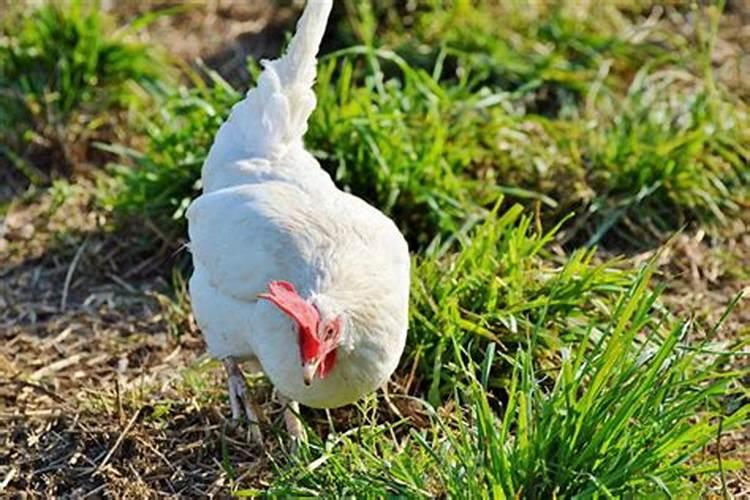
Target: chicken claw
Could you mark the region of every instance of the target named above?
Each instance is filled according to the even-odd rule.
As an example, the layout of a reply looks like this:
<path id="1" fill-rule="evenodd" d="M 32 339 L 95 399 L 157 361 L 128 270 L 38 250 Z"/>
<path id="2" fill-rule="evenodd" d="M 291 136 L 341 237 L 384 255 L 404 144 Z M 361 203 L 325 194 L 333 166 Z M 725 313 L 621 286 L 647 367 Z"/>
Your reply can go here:
<path id="1" fill-rule="evenodd" d="M 280 397 L 280 402 L 285 406 L 283 416 L 286 429 L 292 440 L 292 445 L 294 449 L 301 442 L 307 442 L 307 434 L 304 426 L 299 417 L 300 415 L 300 410 L 299 403 L 284 397 Z"/>
<path id="2" fill-rule="evenodd" d="M 222 361 L 227 372 L 228 378 L 229 399 L 232 413 L 232 419 L 235 423 L 239 421 L 243 411 L 250 427 L 250 431 L 249 440 L 261 444 L 263 443 L 263 436 L 259 426 L 260 424 L 259 413 L 262 417 L 262 410 L 248 398 L 248 392 L 244 376 L 236 359 L 232 357 L 227 357 Z"/>

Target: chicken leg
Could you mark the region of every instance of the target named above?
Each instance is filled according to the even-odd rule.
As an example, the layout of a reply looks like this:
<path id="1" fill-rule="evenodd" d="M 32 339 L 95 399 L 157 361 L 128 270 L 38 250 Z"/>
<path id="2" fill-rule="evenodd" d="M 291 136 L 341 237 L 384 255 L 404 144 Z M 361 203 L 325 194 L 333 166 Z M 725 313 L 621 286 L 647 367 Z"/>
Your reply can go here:
<path id="1" fill-rule="evenodd" d="M 236 359 L 232 357 L 227 357 L 223 361 L 228 377 L 229 398 L 233 421 L 238 422 L 243 411 L 250 427 L 250 440 L 262 444 L 263 438 L 259 425 L 260 421 L 257 414 L 262 414 L 262 410 L 250 401 L 244 376 Z"/>
<path id="2" fill-rule="evenodd" d="M 284 407 L 283 417 L 286 429 L 292 439 L 292 443 L 298 443 L 302 441 L 306 441 L 307 437 L 305 428 L 299 416 L 300 412 L 299 403 L 279 394 L 279 401 Z"/>

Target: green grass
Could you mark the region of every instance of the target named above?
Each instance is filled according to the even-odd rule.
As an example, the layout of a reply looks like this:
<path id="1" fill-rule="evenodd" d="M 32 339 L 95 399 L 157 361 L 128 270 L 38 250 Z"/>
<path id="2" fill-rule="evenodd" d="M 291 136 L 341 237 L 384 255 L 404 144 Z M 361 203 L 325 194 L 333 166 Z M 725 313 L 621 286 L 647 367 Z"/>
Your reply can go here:
<path id="1" fill-rule="evenodd" d="M 184 228 L 183 217 L 189 202 L 200 194 L 200 171 L 216 132 L 228 114 L 231 107 L 242 96 L 217 74 L 208 71 L 209 83 L 203 82 L 198 74 L 190 72 L 192 87 L 164 85 L 157 96 L 158 113 L 146 114 L 142 124 L 147 146 L 143 152 L 117 145 L 106 147 L 109 151 L 120 154 L 122 159 L 130 161 L 128 165 L 118 165 L 113 169 L 119 184 L 104 193 L 104 203 L 123 215 L 152 220 L 156 226 L 167 234 L 176 238 Z"/>
<path id="2" fill-rule="evenodd" d="M 609 233 L 614 230 L 616 244 L 658 240 L 690 222 L 713 223 L 739 211 L 750 196 L 750 122 L 746 103 L 732 99 L 715 82 L 705 55 L 716 35 L 715 11 L 697 12 L 699 47 L 691 50 L 683 35 L 670 36 L 660 24 L 636 38 L 639 13 L 648 10 L 634 3 L 596 7 L 597 23 L 579 16 L 573 2 L 560 1 L 531 10 L 516 2 L 457 2 L 448 8 L 440 1 L 424 1 L 401 17 L 391 4 L 347 3 L 339 38 L 365 42 L 323 58 L 317 90 L 320 103 L 306 141 L 338 182 L 396 218 L 412 244 L 423 249 L 435 236 L 455 233 L 467 218 L 485 215 L 501 193 L 510 201 L 542 202 L 544 222 L 554 224 L 573 210 L 586 216 L 565 237 L 580 243 L 610 242 Z M 133 84 L 146 85 L 157 100 L 135 131 L 145 136 L 147 146 L 138 152 L 128 149 L 128 142 L 108 149 L 128 155 L 131 168 L 121 170 L 123 186 L 109 203 L 122 212 L 153 218 L 160 230 L 170 234 L 186 205 L 199 191 L 200 166 L 217 127 L 241 94 L 213 74 L 205 85 L 197 75 L 188 75 L 190 87 L 177 86 L 149 48 L 127 41 L 128 28 L 106 36 L 112 21 L 95 9 L 73 2 L 46 5 L 5 28 L 9 35 L 0 50 L 0 97 L 6 111 L 0 119 L 6 160 L 31 180 L 43 180 L 48 165 L 35 165 L 41 150 L 54 153 L 40 162 L 72 164 L 86 157 L 90 139 L 112 139 L 113 112 L 149 98 Z M 599 70 L 612 63 L 618 66 L 603 73 Z M 420 56 L 429 45 L 429 58 Z M 498 16 L 508 23 L 490 22 Z"/>
<path id="3" fill-rule="evenodd" d="M 740 102 L 727 101 L 701 82 L 688 75 L 671 72 L 655 73 L 640 72 L 619 106 L 620 110 L 602 129 L 585 136 L 590 146 L 589 158 L 592 163 L 591 182 L 600 195 L 592 204 L 592 209 L 601 213 L 603 221 L 593 239 L 597 240 L 604 231 L 625 217 L 650 223 L 657 234 L 664 234 L 692 220 L 726 222 L 728 214 L 738 213 L 750 194 L 750 151 L 747 147 L 750 131 L 748 109 Z"/>
<path id="4" fill-rule="evenodd" d="M 701 484 L 693 479 L 720 469 L 715 457 L 699 455 L 719 432 L 719 420 L 724 431 L 745 424 L 750 406 L 744 406 L 733 412 L 724 408 L 728 396 L 738 390 L 735 373 L 721 371 L 729 353 L 712 355 L 683 343 L 694 325 L 673 321 L 654 311 L 659 294 L 648 289 L 653 266 L 643 267 L 634 283 L 620 294 L 608 324 L 585 324 L 586 338 L 575 345 L 560 348 L 560 365 L 555 371 L 541 368 L 529 347 L 512 354 L 513 370 L 507 396 L 499 400 L 492 397 L 491 373 L 504 347 L 490 343 L 480 356 L 466 352 L 457 341 L 450 342 L 456 371 L 464 374 L 448 409 L 436 410 L 425 402 L 419 402 L 431 417 L 426 427 L 414 428 L 405 420 L 390 424 L 377 420 L 373 401 L 360 405 L 363 423 L 358 427 L 329 435 L 325 441 L 315 441 L 279 468 L 279 474 L 267 493 L 274 495 L 351 495 L 372 498 L 395 494 L 416 497 L 439 495 L 466 498 L 588 498 L 693 496 L 701 493 Z M 545 340 L 544 316 L 537 324 L 523 329 L 532 345 Z M 724 459 L 723 470 L 738 470 L 743 464 Z M 551 310 L 554 300 L 546 301 Z"/>
<path id="5" fill-rule="evenodd" d="M 691 223 L 713 224 L 739 212 L 750 196 L 750 123 L 747 105 L 724 92 L 703 64 L 705 46 L 686 54 L 680 36 L 673 43 L 681 48 L 664 59 L 631 42 L 606 42 L 599 39 L 635 14 L 604 8 L 605 23 L 570 18 L 576 10 L 566 3 L 537 13 L 545 26 L 540 27 L 516 4 L 506 15 L 520 21 L 496 32 L 481 9 L 506 9 L 499 5 L 471 8 L 459 1 L 451 11 L 434 2 L 413 14 L 415 25 L 443 26 L 446 40 L 426 63 L 403 49 L 410 44 L 416 51 L 441 29 L 424 27 L 404 32 L 382 20 L 377 29 L 393 29 L 377 40 L 386 46 L 365 45 L 350 47 L 322 57 L 316 89 L 319 103 L 305 141 L 339 185 L 366 199 L 396 219 L 414 248 L 425 248 L 435 236 L 455 234 L 468 219 L 484 216 L 503 193 L 509 202 L 541 203 L 543 222 L 552 226 L 574 211 L 583 216 L 566 231 L 565 239 L 581 244 L 604 244 L 636 247 L 666 239 L 671 232 Z M 198 189 L 199 170 L 214 132 L 239 94 L 214 74 L 208 84 L 191 89 L 173 88 L 147 124 L 147 149 L 134 155 L 137 170 L 124 170 L 125 188 L 114 204 L 127 212 L 144 214 L 171 228 Z M 559 50 L 567 72 L 581 75 L 582 92 L 555 111 L 537 106 L 550 87 L 568 93 L 570 84 L 547 78 L 539 68 L 515 74 L 526 86 L 518 88 L 487 76 L 487 70 L 506 67 L 508 50 L 522 60 L 534 60 L 520 47 L 500 49 L 481 45 L 463 48 L 460 34 L 468 30 L 500 45 L 517 37 Z M 374 22 L 387 14 L 367 3 L 358 3 L 341 29 L 344 38 L 349 24 L 362 40 L 373 45 Z M 628 71 L 591 75 L 608 58 L 630 64 Z M 715 27 L 708 26 L 705 36 L 715 36 Z M 707 11 L 706 23 L 716 17 Z"/>
<path id="6" fill-rule="evenodd" d="M 439 110 L 442 134 L 427 133 L 428 142 L 447 136 L 446 142 L 469 152 L 465 162 L 449 162 L 451 173 L 469 174 L 451 184 L 470 178 L 527 190 L 555 200 L 544 205 L 553 222 L 573 210 L 586 214 L 576 241 L 592 244 L 613 239 L 604 237 L 614 228 L 617 244 L 640 246 L 645 241 L 663 240 L 670 232 L 696 220 L 702 223 L 725 222 L 728 214 L 736 214 L 750 196 L 750 152 L 746 146 L 750 132 L 747 104 L 728 95 L 714 80 L 710 54 L 715 44 L 721 5 L 697 9 L 681 1 L 674 6 L 695 17 L 694 41 L 661 22 L 644 22 L 650 7 L 642 2 L 592 3 L 583 17 L 580 2 L 562 0 L 546 4 L 425 0 L 400 7 L 391 2 L 347 2 L 347 16 L 340 29 L 353 40 L 398 54 L 405 75 L 420 68 L 434 75 L 425 88 L 451 89 L 426 96 Z M 472 119 L 470 107 L 484 95 L 495 102 Z M 415 100 L 406 83 L 401 93 L 409 107 L 402 120 L 410 120 Z M 377 140 L 371 149 L 379 151 L 391 143 Z M 470 199 L 487 202 L 467 186 Z M 413 119 L 432 123 L 418 112 Z M 398 138 L 409 137 L 408 130 L 399 130 Z M 395 72 L 384 66 L 383 72 L 391 77 Z M 450 160 L 449 146 L 440 150 Z"/>
<path id="7" fill-rule="evenodd" d="M 417 367 L 418 379 L 423 382 L 430 402 L 435 405 L 464 381 L 464 370 L 455 371 L 459 356 L 453 345 L 458 345 L 472 357 L 481 357 L 487 346 L 496 342 L 507 353 L 528 345 L 527 331 L 543 319 L 544 330 L 536 336 L 533 348 L 536 358 L 549 367 L 559 362 L 555 354 L 562 345 L 577 344 L 586 336 L 586 327 L 608 320 L 613 310 L 612 298 L 632 281 L 632 275 L 618 269 L 613 262 L 595 263 L 595 251 L 581 249 L 564 258 L 553 256 L 549 249 L 557 230 L 542 232 L 532 226 L 532 218 L 524 214 L 519 204 L 500 215 L 492 214 L 476 227 L 460 232 L 446 242 L 436 240 L 424 254 L 417 257 L 413 279 L 409 345 L 403 365 Z M 505 365 L 500 361 L 493 366 L 489 385 L 495 389 L 507 386 L 507 355 Z"/>
<path id="8" fill-rule="evenodd" d="M 48 3 L 23 15 L 9 15 L 3 22 L 3 40 L 0 46 L 0 135 L 4 143 L 0 151 L 8 162 L 33 181 L 43 180 L 44 173 L 62 167 L 53 163 L 60 162 L 70 167 L 87 158 L 86 143 L 93 138 L 116 138 L 111 129 L 117 125 L 116 114 L 143 99 L 143 91 L 137 89 L 136 85 L 149 85 L 161 79 L 167 80 L 170 72 L 149 47 L 128 40 L 128 28 L 116 30 L 113 21 L 99 10 L 81 1 Z M 40 159 L 40 150 L 50 152 Z"/>

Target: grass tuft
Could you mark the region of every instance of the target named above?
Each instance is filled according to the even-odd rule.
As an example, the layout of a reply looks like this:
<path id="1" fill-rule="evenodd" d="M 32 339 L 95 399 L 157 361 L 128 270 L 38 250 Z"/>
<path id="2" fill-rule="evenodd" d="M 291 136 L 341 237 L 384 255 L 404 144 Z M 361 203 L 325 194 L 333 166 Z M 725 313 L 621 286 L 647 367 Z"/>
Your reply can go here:
<path id="1" fill-rule="evenodd" d="M 31 181 L 42 180 L 53 166 L 46 164 L 61 161 L 68 169 L 86 159 L 89 153 L 86 149 L 92 139 L 112 137 L 111 128 L 117 125 L 116 113 L 141 101 L 144 92 L 133 85 L 151 85 L 159 80 L 168 78 L 168 67 L 160 63 L 152 48 L 128 40 L 128 29 L 114 31 L 113 21 L 101 11 L 82 1 L 72 1 L 46 4 L 19 17 L 11 16 L 3 21 L 3 38 L 0 49 L 0 137 L 5 144 L 0 150 L 6 161 Z M 49 154 L 56 160 L 49 163 Z"/>
<path id="2" fill-rule="evenodd" d="M 533 348 L 537 357 L 553 365 L 556 361 L 555 354 L 563 344 L 580 342 L 586 336 L 586 326 L 607 320 L 613 309 L 612 300 L 632 279 L 628 272 L 618 270 L 614 262 L 596 264 L 594 250 L 580 250 L 565 258 L 553 256 L 549 248 L 555 237 L 557 228 L 544 233 L 532 227 L 532 219 L 524 214 L 521 205 L 515 205 L 500 216 L 490 215 L 481 225 L 466 229 L 447 241 L 435 241 L 423 256 L 417 257 L 413 279 L 409 353 L 404 364 L 416 363 L 420 380 L 429 388 L 428 398 L 436 406 L 443 397 L 452 393 L 465 375 L 462 370 L 456 371 L 458 353 L 452 346 L 458 345 L 473 357 L 481 356 L 488 344 L 496 343 L 501 347 L 500 354 L 507 362 L 515 349 L 528 344 L 528 331 L 543 320 L 544 331 L 536 336 Z M 498 364 L 492 369 L 489 385 L 496 388 L 507 385 L 507 371 Z"/>
<path id="3" fill-rule="evenodd" d="M 325 442 L 314 441 L 281 470 L 268 492 L 275 494 L 326 495 L 343 492 L 354 495 L 455 496 L 473 498 L 543 498 L 562 497 L 679 496 L 703 493 L 695 477 L 719 471 L 719 464 L 701 451 L 716 438 L 720 425 L 725 431 L 747 422 L 750 404 L 731 410 L 724 408 L 727 396 L 738 390 L 735 374 L 720 371 L 731 352 L 706 356 L 703 350 L 688 348 L 683 342 L 694 326 L 688 322 L 674 322 L 653 312 L 659 293 L 648 290 L 653 265 L 643 268 L 633 283 L 621 293 L 611 319 L 607 324 L 590 323 L 584 328 L 588 336 L 574 348 L 561 347 L 559 369 L 551 371 L 540 366 L 530 349 L 520 349 L 513 358 L 513 372 L 505 399 L 496 401 L 489 385 L 491 367 L 499 361 L 500 344 L 488 344 L 481 358 L 469 353 L 453 340 L 456 368 L 467 375 L 455 391 L 452 405 L 437 411 L 422 403 L 431 416 L 428 428 L 405 430 L 405 421 L 389 424 L 370 422 L 344 433 L 331 435 Z M 543 320 L 526 330 L 532 343 L 541 342 L 546 333 Z M 725 459 L 721 465 L 725 471 L 742 469 L 742 463 Z"/>
<path id="4" fill-rule="evenodd" d="M 159 98 L 158 112 L 146 117 L 145 130 L 145 147 L 143 152 L 117 145 L 108 147 L 111 152 L 117 153 L 129 163 L 115 166 L 115 174 L 120 182 L 107 195 L 105 203 L 115 208 L 118 213 L 130 217 L 139 217 L 150 221 L 164 236 L 176 238 L 184 228 L 183 216 L 189 202 L 201 193 L 200 176 L 201 168 L 218 128 L 228 115 L 232 105 L 242 96 L 215 72 L 207 71 L 209 82 L 204 82 L 196 72 L 190 74 L 194 87 L 164 85 Z"/>
<path id="5" fill-rule="evenodd" d="M 643 71 L 634 81 L 626 97 L 619 105 L 620 110 L 607 125 L 592 130 L 585 138 L 590 146 L 591 183 L 599 194 L 590 207 L 590 214 L 599 215 L 599 223 L 589 243 L 595 243 L 613 226 L 624 221 L 637 236 L 650 233 L 651 237 L 663 238 L 665 234 L 691 221 L 726 222 L 729 215 L 738 213 L 750 195 L 750 150 L 745 145 L 750 137 L 748 110 L 739 103 L 725 100 L 686 74 L 671 71 L 649 74 Z M 637 234 L 636 223 L 647 224 L 641 234 Z"/>

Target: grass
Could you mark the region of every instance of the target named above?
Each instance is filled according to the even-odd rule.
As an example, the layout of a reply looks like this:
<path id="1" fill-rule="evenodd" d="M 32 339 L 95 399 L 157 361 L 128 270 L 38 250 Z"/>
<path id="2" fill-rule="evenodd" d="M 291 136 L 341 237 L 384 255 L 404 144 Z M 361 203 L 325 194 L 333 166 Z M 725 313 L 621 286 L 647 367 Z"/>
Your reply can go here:
<path id="1" fill-rule="evenodd" d="M 141 101 L 143 92 L 135 89 L 136 85 L 149 85 L 168 76 L 154 51 L 147 46 L 130 41 L 127 36 L 131 31 L 126 27 L 114 32 L 113 21 L 98 9 L 78 0 L 66 2 L 49 3 L 22 15 L 9 15 L 3 22 L 3 42 L 0 46 L 0 105 L 3 109 L 0 119 L 0 130 L 5 144 L 0 151 L 7 162 L 31 181 L 43 183 L 49 164 L 59 160 L 70 168 L 90 157 L 86 147 L 92 139 L 113 140 L 119 136 L 104 132 L 117 126 L 116 114 Z M 48 157 L 38 158 L 39 149 L 52 152 L 53 161 Z"/>
<path id="2" fill-rule="evenodd" d="M 745 145 L 750 134 L 747 105 L 718 88 L 710 69 L 697 64 L 693 74 L 680 64 L 703 56 L 702 48 L 673 62 L 679 51 L 664 61 L 631 41 L 601 42 L 591 29 L 612 33 L 613 27 L 570 19 L 571 5 L 537 13 L 550 27 L 533 27 L 529 18 L 519 24 L 517 36 L 536 40 L 549 30 L 556 38 L 544 41 L 566 54 L 568 71 L 580 76 L 587 91 L 558 110 L 554 105 L 531 105 L 552 87 L 566 93 L 566 84 L 522 72 L 517 77 L 524 81 L 544 81 L 521 89 L 487 76 L 487 68 L 503 67 L 507 58 L 482 45 L 464 50 L 457 41 L 464 30 L 498 37 L 487 25 L 473 26 L 488 16 L 458 15 L 469 7 L 458 1 L 454 12 L 435 2 L 416 18 L 445 27 L 449 36 L 427 65 L 403 50 L 406 43 L 419 44 L 411 38 L 442 31 L 423 27 L 408 35 L 394 30 L 396 50 L 372 45 L 373 36 L 366 34 L 381 16 L 366 3 L 348 6 L 355 32 L 369 45 L 348 47 L 322 57 L 317 87 L 318 105 L 305 140 L 337 182 L 394 217 L 414 247 L 425 248 L 435 236 L 455 234 L 468 219 L 484 216 L 501 195 L 530 207 L 541 201 L 543 222 L 552 226 L 574 211 L 583 216 L 566 231 L 566 240 L 585 245 L 610 244 L 642 247 L 644 242 L 664 241 L 670 233 L 690 223 L 723 224 L 746 205 L 750 192 L 750 152 Z M 173 88 L 148 121 L 146 151 L 130 154 L 138 169 L 124 169 L 125 188 L 114 204 L 125 211 L 155 218 L 164 231 L 179 219 L 189 199 L 197 194 L 200 167 L 218 124 L 241 94 L 213 73 L 208 84 L 199 83 L 195 89 Z M 590 75 L 588 70 L 608 64 L 608 56 L 625 63 L 628 59 L 614 49 L 627 46 L 639 58 L 628 71 Z M 597 60 L 581 67 L 572 47 Z M 594 38 L 571 39 L 575 26 Z M 530 58 L 520 47 L 514 54 L 521 59 Z M 508 14 L 512 20 L 523 15 L 517 8 Z M 709 10 L 705 15 L 709 22 L 717 17 Z M 705 36 L 716 36 L 713 24 Z M 506 33 L 497 42 L 514 39 Z"/>
<path id="3" fill-rule="evenodd" d="M 407 422 L 383 423 L 376 419 L 371 405 L 361 405 L 365 424 L 314 443 L 281 469 L 280 474 L 267 493 L 274 495 L 350 495 L 374 498 L 387 495 L 515 498 L 687 496 L 703 493 L 693 478 L 718 471 L 719 465 L 712 458 L 700 463 L 690 461 L 714 439 L 721 425 L 724 430 L 745 423 L 750 409 L 747 405 L 725 417 L 725 399 L 738 389 L 731 373 L 720 372 L 726 355 L 703 356 L 701 349 L 686 349 L 683 342 L 693 325 L 683 322 L 661 323 L 653 310 L 659 293 L 648 291 L 653 265 L 642 268 L 633 284 L 621 293 L 608 324 L 591 323 L 583 327 L 588 336 L 573 348 L 562 348 L 560 366 L 552 371 L 541 368 L 530 349 L 520 349 L 512 358 L 513 370 L 506 398 L 498 401 L 491 394 L 492 368 L 502 347 L 490 343 L 481 357 L 467 352 L 456 340 L 451 342 L 457 372 L 465 374 L 452 399 L 454 411 L 446 415 L 421 400 L 431 418 L 427 427 L 409 430 Z M 531 344 L 542 341 L 544 319 L 525 329 Z M 724 459 L 723 470 L 742 469 L 742 463 Z"/>
<path id="4" fill-rule="evenodd" d="M 56 144 L 73 167 L 89 161 L 99 167 L 95 182 L 74 176 L 4 205 L 0 251 L 8 250 L 13 264 L 0 270 L 0 322 L 9 329 L 0 356 L 13 362 L 0 371 L 0 397 L 10 423 L 0 442 L 9 444 L 12 459 L 0 463 L 0 484 L 12 491 L 76 496 L 105 492 L 123 496 L 180 495 L 527 498 L 692 497 L 743 491 L 742 427 L 747 423 L 747 331 L 740 290 L 746 287 L 747 242 L 742 239 L 750 190 L 750 124 L 747 105 L 714 74 L 711 56 L 720 36 L 720 4 L 699 9 L 678 1 L 659 10 L 647 1 L 594 2 L 587 17 L 574 0 L 543 3 L 426 0 L 342 3 L 330 34 L 337 49 L 320 57 L 317 102 L 305 143 L 338 184 L 391 215 L 409 240 L 413 253 L 410 329 L 406 351 L 385 397 L 374 393 L 355 405 L 330 412 L 303 410 L 311 440 L 292 454 L 273 420 L 262 452 L 224 424 L 228 406 L 218 365 L 207 360 L 190 312 L 181 246 L 186 205 L 200 192 L 199 172 L 215 133 L 242 92 L 206 66 L 156 64 L 156 49 L 133 42 L 128 35 L 159 14 L 148 15 L 109 36 L 111 18 L 82 2 L 45 4 L 8 27 L 0 49 L 0 98 L 8 111 L 0 120 L 0 136 L 12 138 L 3 151 L 27 180 L 44 183 L 49 159 L 37 165 L 36 146 Z M 266 380 L 252 378 L 252 391 L 273 415 L 279 411 Z M 667 305 L 691 300 L 702 286 L 712 292 L 709 313 L 691 302 L 687 309 Z M 101 156 L 69 154 L 79 144 L 94 145 Z M 686 239 L 685 256 L 663 262 Z M 635 250 L 656 254 L 644 265 Z M 260 67 L 250 60 L 248 71 L 256 79 Z M 701 253 L 723 256 L 705 264 Z M 741 236 L 723 237 L 729 226 Z"/>
<path id="5" fill-rule="evenodd" d="M 647 6 L 633 2 L 595 4 L 591 15 L 580 16 L 580 3 L 561 1 L 531 6 L 522 2 L 456 2 L 426 1 L 412 3 L 401 12 L 393 3 L 347 2 L 349 35 L 367 46 L 382 44 L 382 49 L 393 49 L 403 60 L 399 67 L 423 68 L 435 77 L 429 88 L 449 87 L 453 92 L 441 93 L 443 107 L 455 113 L 441 113 L 441 122 L 446 129 L 466 115 L 467 103 L 493 93 L 495 104 L 462 128 L 441 134 L 470 154 L 468 162 L 450 167 L 452 172 L 462 172 L 552 198 L 556 203 L 547 203 L 555 219 L 573 210 L 587 214 L 589 227 L 577 240 L 590 245 L 601 242 L 613 228 L 620 246 L 625 242 L 638 246 L 638 240 L 663 240 L 668 233 L 694 220 L 723 222 L 747 203 L 750 156 L 745 145 L 749 133 L 747 105 L 717 88 L 709 55 L 715 44 L 721 7 L 720 3 L 692 13 L 697 18 L 694 42 L 668 30 L 664 23 L 646 21 L 636 15 L 648 12 Z M 506 115 L 494 108 L 512 103 L 516 111 Z M 470 137 L 468 148 L 453 136 Z M 687 3 L 676 2 L 678 8 L 691 9 Z"/>
<path id="6" fill-rule="evenodd" d="M 612 263 L 594 263 L 594 252 L 582 249 L 565 258 L 554 258 L 548 247 L 554 239 L 556 231 L 537 232 L 519 204 L 502 214 L 491 213 L 483 223 L 459 233 L 452 239 L 443 243 L 437 239 L 423 255 L 417 257 L 413 279 L 411 333 L 406 364 L 414 363 L 418 380 L 423 381 L 430 402 L 437 407 L 444 396 L 450 395 L 463 380 L 464 370 L 457 370 L 459 353 L 452 347 L 454 343 L 472 356 L 481 356 L 488 345 L 497 344 L 506 353 L 529 345 L 527 331 L 543 319 L 545 330 L 537 335 L 533 346 L 534 354 L 543 364 L 554 365 L 558 361 L 555 356 L 561 345 L 580 342 L 585 336 L 587 326 L 606 321 L 612 313 L 611 298 L 628 285 L 632 278 Z M 507 368 L 498 360 L 491 372 L 490 386 L 496 388 L 507 386 Z"/>
<path id="7" fill-rule="evenodd" d="M 649 38 L 650 29 L 639 27 L 633 16 L 640 9 L 635 2 L 614 2 L 588 5 L 584 16 L 580 3 L 573 1 L 557 1 L 544 3 L 500 2 L 491 0 L 446 2 L 441 0 L 426 0 L 404 5 L 397 2 L 345 2 L 352 39 L 370 46 L 378 40 L 397 51 L 412 63 L 430 66 L 440 54 L 434 47 L 449 48 L 449 64 L 458 75 L 468 67 L 472 71 L 482 68 L 476 77 L 483 84 L 515 91 L 528 96 L 533 107 L 538 107 L 543 113 L 554 114 L 581 99 L 606 64 L 614 63 L 608 82 L 615 86 L 621 85 L 622 77 L 634 72 L 645 61 L 669 57 L 669 52 Z"/>
<path id="8" fill-rule="evenodd" d="M 215 72 L 209 72 L 210 83 L 204 83 L 198 74 L 191 72 L 193 87 L 174 87 L 165 85 L 160 93 L 158 113 L 145 117 L 143 126 L 147 147 L 145 153 L 118 145 L 104 147 L 130 161 L 133 165 L 119 165 L 115 167 L 115 175 L 119 180 L 119 184 L 106 191 L 103 202 L 125 216 L 153 220 L 155 225 L 172 236 L 177 238 L 176 232 L 184 228 L 182 221 L 188 203 L 200 193 L 200 170 L 218 128 L 228 114 L 231 107 L 241 96 Z"/>
<path id="9" fill-rule="evenodd" d="M 701 84 L 688 75 L 671 71 L 663 73 L 638 73 L 620 107 L 620 111 L 601 132 L 585 134 L 591 145 L 589 156 L 592 165 L 591 182 L 600 194 L 592 203 L 590 212 L 600 211 L 602 220 L 591 240 L 596 243 L 606 230 L 629 216 L 633 222 L 648 222 L 653 229 L 650 236 L 657 237 L 694 220 L 726 222 L 728 214 L 738 213 L 748 200 L 750 152 L 745 145 L 750 132 L 746 107 L 722 99 Z"/>

